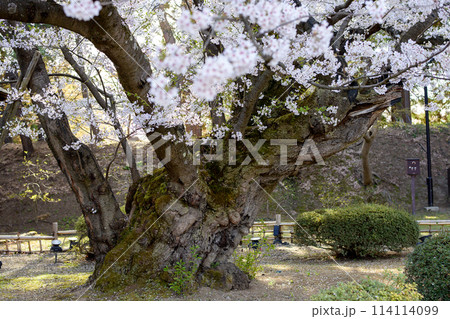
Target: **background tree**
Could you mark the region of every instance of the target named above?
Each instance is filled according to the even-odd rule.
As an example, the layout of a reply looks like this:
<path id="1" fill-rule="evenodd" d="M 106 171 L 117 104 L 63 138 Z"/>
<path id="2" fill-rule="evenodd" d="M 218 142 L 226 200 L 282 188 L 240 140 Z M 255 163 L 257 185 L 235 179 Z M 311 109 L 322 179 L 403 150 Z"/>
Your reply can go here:
<path id="1" fill-rule="evenodd" d="M 370 159 L 370 149 L 376 136 L 377 128 L 376 122 L 366 133 L 363 137 L 363 144 L 361 152 L 361 156 L 363 172 L 363 186 L 373 185 L 373 176 L 369 161 Z"/>

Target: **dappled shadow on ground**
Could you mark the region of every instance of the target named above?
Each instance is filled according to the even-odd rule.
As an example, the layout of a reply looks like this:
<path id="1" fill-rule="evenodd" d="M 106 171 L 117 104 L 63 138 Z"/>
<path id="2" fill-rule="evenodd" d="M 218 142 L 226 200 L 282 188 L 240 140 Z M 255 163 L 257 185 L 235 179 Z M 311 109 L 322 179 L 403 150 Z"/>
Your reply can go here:
<path id="1" fill-rule="evenodd" d="M 6 255 L 0 256 L 3 265 L 0 271 L 0 300 L 70 300 L 74 299 L 74 292 L 80 287 L 85 284 L 92 272 L 94 267 L 93 263 L 84 261 L 81 257 L 77 256 L 73 253 L 64 253 L 59 255 L 58 263 L 54 264 L 54 254 L 48 254 L 18 255 Z"/>
<path id="2" fill-rule="evenodd" d="M 309 300 L 311 296 L 317 293 L 321 290 L 337 284 L 338 282 L 355 280 L 359 281 L 368 277 L 375 279 L 382 279 L 385 270 L 396 272 L 403 271 L 404 264 L 408 251 L 397 254 L 389 254 L 385 257 L 368 259 L 335 259 L 324 250 L 310 247 L 304 248 L 293 245 L 278 247 L 262 260 L 262 269 L 250 285 L 250 290 L 225 292 L 202 287 L 198 292 L 183 298 L 170 298 L 168 299 L 193 300 Z"/>
<path id="3" fill-rule="evenodd" d="M 385 270 L 397 272 L 402 271 L 408 251 L 397 254 L 389 254 L 385 257 L 368 259 L 336 259 L 328 254 L 325 250 L 308 247 L 304 248 L 293 245 L 278 247 L 262 259 L 261 268 L 247 290 L 225 292 L 204 287 L 187 296 L 175 296 L 165 290 L 158 290 L 157 286 L 137 287 L 106 294 L 91 290 L 86 291 L 85 283 L 92 272 L 94 265 L 79 258 L 72 254 L 62 254 L 59 259 L 60 263 L 54 265 L 54 256 L 49 254 L 0 256 L 4 266 L 0 271 L 0 300 L 75 300 L 82 296 L 81 300 L 309 300 L 312 295 L 317 293 L 322 289 L 327 288 L 343 281 L 360 280 L 369 277 L 376 279 L 382 279 Z"/>

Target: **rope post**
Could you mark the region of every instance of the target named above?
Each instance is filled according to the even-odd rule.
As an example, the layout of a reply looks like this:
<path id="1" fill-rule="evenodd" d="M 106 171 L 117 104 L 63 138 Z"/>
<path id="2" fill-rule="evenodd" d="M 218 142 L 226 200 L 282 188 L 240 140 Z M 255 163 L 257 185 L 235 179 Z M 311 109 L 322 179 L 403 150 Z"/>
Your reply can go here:
<path id="1" fill-rule="evenodd" d="M 57 240 L 58 238 L 58 224 L 59 223 L 55 222 L 52 224 L 53 230 L 53 234 L 54 240 Z"/>
<path id="2" fill-rule="evenodd" d="M 280 225 L 281 223 L 281 214 L 276 214 L 276 225 Z"/>
<path id="3" fill-rule="evenodd" d="M 279 244 L 283 243 L 282 242 L 282 236 L 281 225 L 281 214 L 276 214 L 275 219 L 274 234 L 274 243 Z"/>

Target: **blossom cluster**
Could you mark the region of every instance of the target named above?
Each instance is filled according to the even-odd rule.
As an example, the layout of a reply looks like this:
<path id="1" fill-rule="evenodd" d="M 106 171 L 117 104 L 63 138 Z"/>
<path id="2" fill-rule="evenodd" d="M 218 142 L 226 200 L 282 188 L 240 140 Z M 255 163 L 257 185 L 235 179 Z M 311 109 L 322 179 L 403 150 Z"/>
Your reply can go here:
<path id="1" fill-rule="evenodd" d="M 98 16 L 102 8 L 102 4 L 98 1 L 88 0 L 71 0 L 69 4 L 63 5 L 63 9 L 65 14 L 69 17 L 74 18 L 79 20 L 88 21 L 92 19 L 93 17 Z"/>
<path id="2" fill-rule="evenodd" d="M 158 49 L 158 54 L 159 58 L 156 62 L 157 66 L 162 69 L 168 69 L 173 72 L 179 74 L 185 74 L 189 67 L 192 62 L 190 55 L 186 54 L 183 49 L 179 46 L 175 44 L 167 44 L 164 51 L 163 49 Z"/>
<path id="3" fill-rule="evenodd" d="M 306 21 L 309 17 L 308 8 L 301 6 L 299 7 L 294 5 L 293 1 L 261 1 L 229 0 L 225 6 L 226 13 L 237 17 L 241 16 L 248 17 L 251 23 L 258 24 L 261 29 L 261 32 L 266 32 L 274 30 L 281 31 L 282 34 L 291 38 L 296 36 L 295 27 L 297 23 Z"/>
<path id="4" fill-rule="evenodd" d="M 373 19 L 376 23 L 383 23 L 383 18 L 387 11 L 385 0 L 378 0 L 374 2 L 375 1 L 370 1 L 366 1 L 366 7 L 369 13 Z"/>
<path id="5" fill-rule="evenodd" d="M 177 21 L 178 27 L 183 31 L 191 35 L 197 35 L 199 31 L 207 29 L 213 22 L 213 18 L 210 11 L 206 9 L 204 9 L 201 11 L 197 9 L 193 9 L 192 13 L 187 10 L 183 10 L 180 16 Z"/>
<path id="6" fill-rule="evenodd" d="M 333 28 L 325 21 L 320 24 L 316 24 L 313 28 L 310 36 L 311 38 L 309 42 L 309 46 L 310 52 L 312 56 L 319 56 L 325 53 L 329 50 L 330 42 L 333 36 Z"/>
<path id="7" fill-rule="evenodd" d="M 170 79 L 163 75 L 159 75 L 159 76 L 147 79 L 151 83 L 151 87 L 149 91 L 149 97 L 151 101 L 160 106 L 168 107 L 178 104 L 178 90 L 174 87 L 170 87 Z"/>
<path id="8" fill-rule="evenodd" d="M 443 0 L 355 0 L 345 10 L 349 23 L 347 29 L 366 30 L 376 23 L 383 23 L 383 32 L 377 32 L 368 39 L 360 32 L 338 32 L 346 27 L 344 18 L 331 26 L 325 21 L 335 14 L 334 8 L 344 2 L 339 0 L 322 1 L 306 0 L 300 2 L 289 0 L 223 0 L 207 1 L 200 7 L 191 6 L 188 11 L 173 3 L 153 12 L 148 10 L 151 0 L 123 1 L 116 8 L 155 67 L 149 80 L 148 102 L 153 103 L 151 112 L 137 103 L 128 103 L 126 94 L 117 83 L 117 72 L 106 54 L 101 53 L 88 41 L 81 41 L 71 32 L 49 28 L 31 28 L 23 32 L 18 32 L 14 40 L 0 39 L 0 46 L 10 53 L 15 48 L 45 47 L 50 57 L 46 63 L 49 73 L 60 73 L 64 60 L 56 48 L 63 45 L 74 48 L 101 71 L 107 91 L 113 94 L 118 103 L 117 114 L 97 109 L 93 111 L 88 106 L 96 104 L 67 90 L 68 82 L 53 86 L 40 95 L 34 95 L 33 100 L 40 108 L 24 103 L 23 116 L 39 113 L 54 118 L 65 115 L 83 125 L 102 126 L 100 136 L 114 135 L 120 137 L 121 133 L 112 129 L 104 129 L 103 123 L 119 122 L 142 135 L 153 131 L 158 126 L 194 125 L 203 126 L 213 137 L 228 134 L 237 139 L 242 137 L 239 132 L 234 132 L 229 123 L 245 104 L 244 98 L 253 89 L 257 79 L 266 70 L 273 71 L 272 81 L 280 84 L 282 95 L 274 104 L 262 105 L 267 92 L 258 93 L 260 99 L 252 118 L 254 124 L 262 131 L 266 128 L 266 121 L 279 107 L 298 116 L 315 113 L 327 125 L 337 125 L 338 106 L 322 107 L 319 112 L 310 107 L 300 107 L 304 90 L 313 91 L 314 85 L 347 86 L 355 80 L 363 85 L 397 73 L 401 75 L 389 80 L 389 84 L 402 82 L 405 89 L 438 83 L 429 76 L 450 77 L 450 48 L 436 56 L 429 67 L 424 62 L 444 46 L 433 43 L 418 43 L 412 40 L 405 42 L 398 48 L 398 34 L 402 34 L 418 22 L 424 21 L 433 10 L 437 9 L 440 20 L 445 22 L 448 14 Z M 66 16 L 87 21 L 98 15 L 102 7 L 98 0 L 61 0 Z M 448 38 L 450 27 L 449 23 L 438 23 L 429 28 L 422 37 L 433 39 Z M 172 27 L 176 44 L 162 44 L 160 21 L 166 19 Z M 6 54 L 0 63 L 0 73 L 18 69 L 11 54 Z M 164 139 L 192 143 L 192 132 L 186 132 L 185 136 L 164 135 Z M 212 113 L 229 122 L 225 125 L 215 127 L 212 123 Z M 11 91 L 8 102 L 24 98 L 29 94 Z M 379 94 L 385 94 L 389 86 L 384 83 L 373 89 Z M 104 82 L 92 71 L 92 79 L 100 86 Z M 207 44 L 214 44 L 219 49 L 210 51 Z M 17 128 L 16 132 L 27 132 L 26 127 Z M 332 46 L 341 41 L 342 45 L 337 49 Z M 74 127 L 74 133 L 81 133 L 81 129 Z M 87 137 L 80 142 L 92 142 Z M 87 71 L 92 66 L 85 64 Z"/>
<path id="9" fill-rule="evenodd" d="M 197 97 L 208 101 L 212 101 L 218 93 L 222 91 L 227 80 L 249 73 L 253 70 L 257 63 L 259 58 L 257 51 L 250 41 L 246 40 L 241 40 L 238 46 L 227 48 L 223 54 L 215 57 L 207 57 L 204 64 L 194 77 L 193 84 L 191 88 L 193 94 Z"/>

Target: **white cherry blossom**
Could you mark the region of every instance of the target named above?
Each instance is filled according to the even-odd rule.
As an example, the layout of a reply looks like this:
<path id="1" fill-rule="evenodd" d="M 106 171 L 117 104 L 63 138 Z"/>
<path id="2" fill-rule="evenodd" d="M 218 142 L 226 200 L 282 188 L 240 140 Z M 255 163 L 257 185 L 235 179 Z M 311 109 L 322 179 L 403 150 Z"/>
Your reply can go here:
<path id="1" fill-rule="evenodd" d="M 79 20 L 88 21 L 97 16 L 98 16 L 102 8 L 102 6 L 99 1 L 87 0 L 72 0 L 67 4 L 63 4 L 64 13 L 69 17 L 74 18 Z"/>

